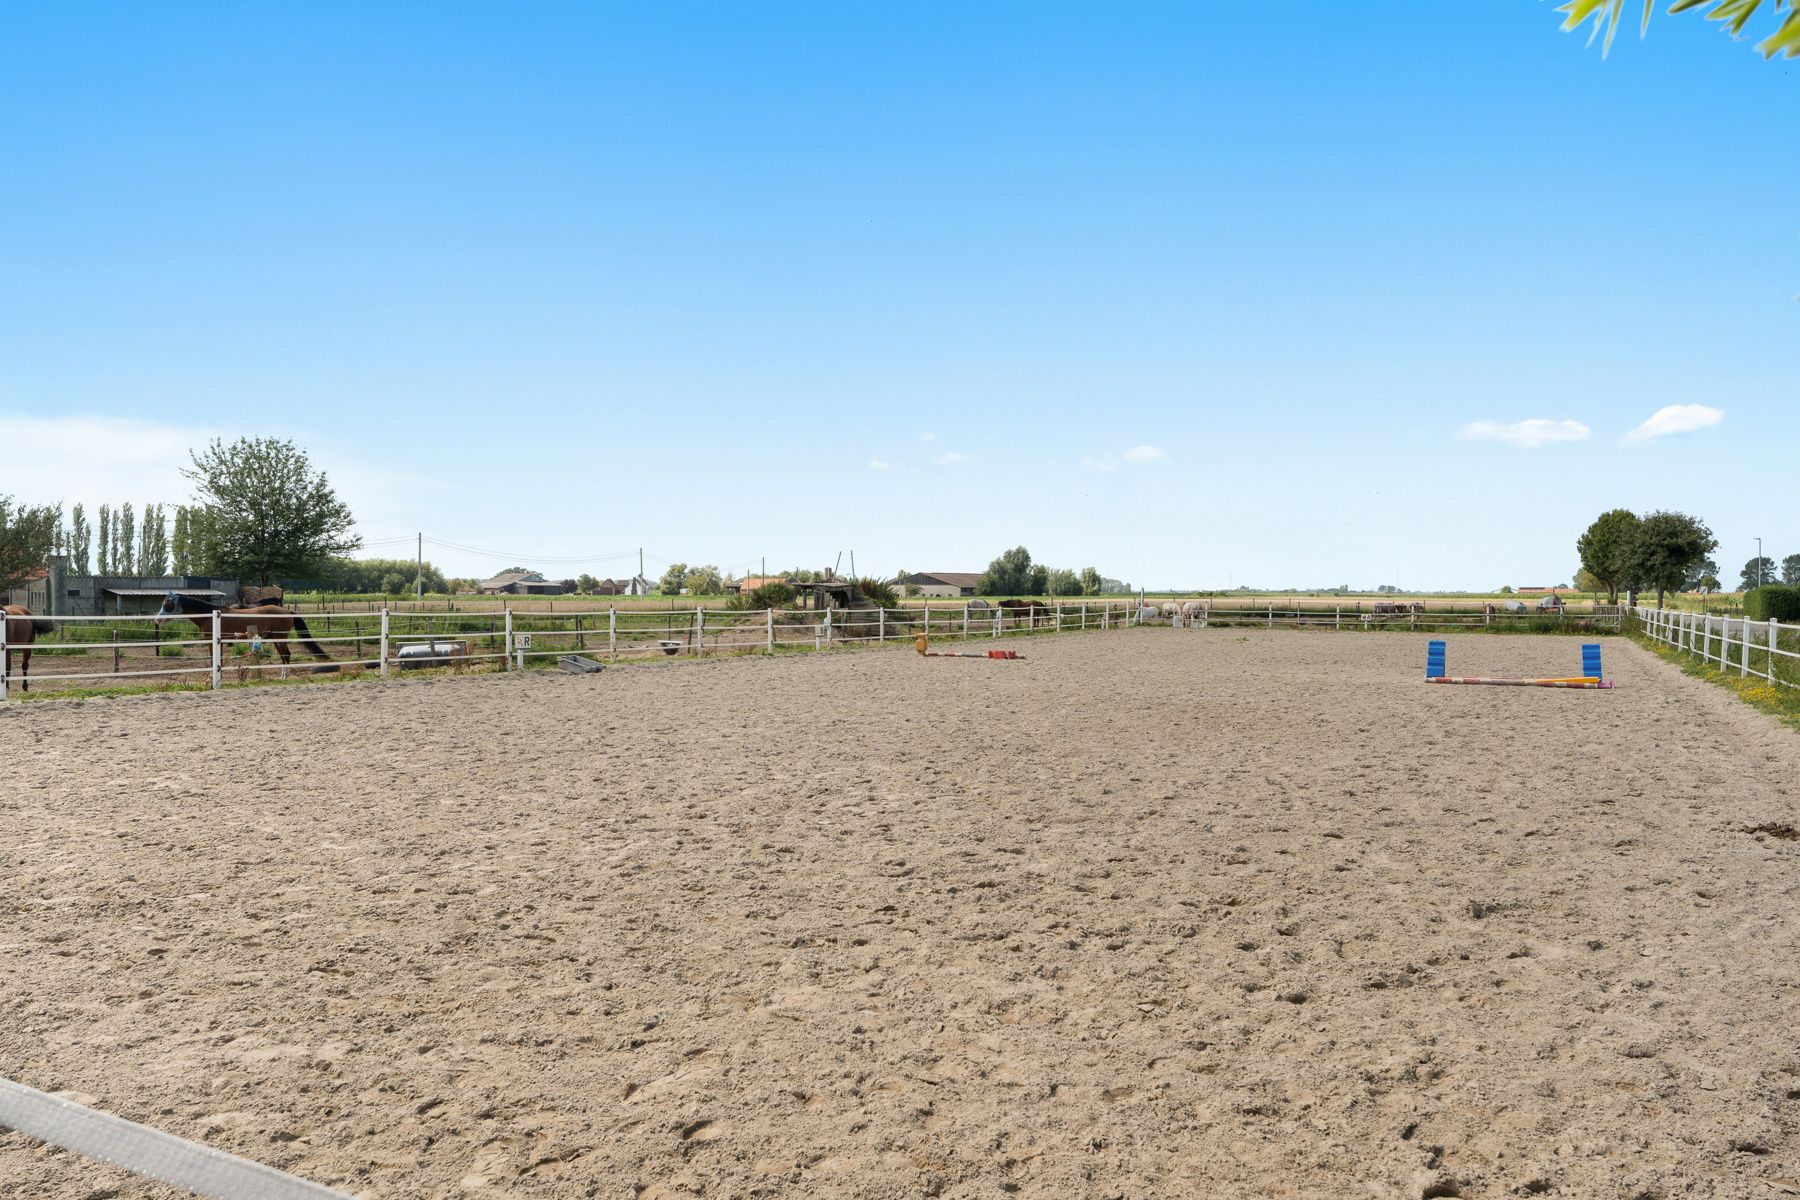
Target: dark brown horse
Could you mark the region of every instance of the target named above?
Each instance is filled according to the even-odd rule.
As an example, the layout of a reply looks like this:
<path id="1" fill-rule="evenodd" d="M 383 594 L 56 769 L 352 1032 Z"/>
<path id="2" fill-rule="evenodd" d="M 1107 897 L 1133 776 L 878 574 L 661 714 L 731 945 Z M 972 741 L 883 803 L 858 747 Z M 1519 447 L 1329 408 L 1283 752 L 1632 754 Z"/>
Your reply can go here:
<path id="1" fill-rule="evenodd" d="M 1010 612 L 1015 623 L 1026 623 L 1033 627 L 1052 618 L 1051 610 L 1039 602 L 1025 599 L 1005 599 L 997 602 L 997 606 Z"/>
<path id="2" fill-rule="evenodd" d="M 229 607 L 213 604 L 200 598 L 170 591 L 158 612 L 157 621 L 182 617 L 192 622 L 202 633 L 210 635 L 214 612 L 219 613 L 220 635 L 223 640 L 265 639 L 271 642 L 285 667 L 290 664 L 289 636 L 295 636 L 303 648 L 320 660 L 330 662 L 330 655 L 314 640 L 306 623 L 300 616 L 280 605 L 270 604 L 248 607 Z M 332 671 L 338 668 L 334 665 L 320 670 Z"/>
<path id="3" fill-rule="evenodd" d="M 17 648 L 20 656 L 22 680 L 21 691 L 29 691 L 29 666 L 32 653 L 31 647 L 38 635 L 52 632 L 55 627 L 52 621 L 40 618 L 33 618 L 28 608 L 22 605 L 0 605 L 0 613 L 5 615 L 5 643 L 7 650 L 4 663 L 0 663 L 0 674 L 10 679 L 12 651 Z"/>

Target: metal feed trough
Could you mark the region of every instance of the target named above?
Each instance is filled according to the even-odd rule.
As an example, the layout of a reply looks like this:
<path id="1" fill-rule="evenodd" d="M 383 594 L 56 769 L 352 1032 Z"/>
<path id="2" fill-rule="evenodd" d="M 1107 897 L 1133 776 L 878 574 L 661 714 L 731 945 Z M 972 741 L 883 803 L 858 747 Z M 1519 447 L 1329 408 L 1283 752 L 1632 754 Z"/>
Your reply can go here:
<path id="1" fill-rule="evenodd" d="M 467 644 L 459 641 L 430 641 L 400 645 L 393 658 L 402 669 L 414 669 L 448 665 L 450 660 L 467 654 Z"/>
<path id="2" fill-rule="evenodd" d="M 571 673 L 598 673 L 605 669 L 604 664 L 584 656 L 571 654 L 559 656 L 557 660 L 559 668 L 563 671 Z"/>

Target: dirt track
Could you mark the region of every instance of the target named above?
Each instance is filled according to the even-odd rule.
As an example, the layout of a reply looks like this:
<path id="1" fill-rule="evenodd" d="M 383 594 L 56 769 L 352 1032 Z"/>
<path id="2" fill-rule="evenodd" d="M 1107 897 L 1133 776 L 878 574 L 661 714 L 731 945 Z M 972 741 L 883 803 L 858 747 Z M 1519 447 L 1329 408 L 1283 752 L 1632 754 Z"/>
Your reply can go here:
<path id="1" fill-rule="evenodd" d="M 1800 736 L 1622 641 L 1606 643 L 1615 692 L 1423 686 L 1424 635 L 1144 629 L 1031 640 L 1024 663 L 923 660 L 902 651 L 621 668 L 593 678 L 520 675 L 12 706 L 0 711 L 9 784 L 0 800 L 0 1073 L 366 1196 L 705 1197 L 1779 1196 L 1800 1171 L 1800 843 L 1741 829 L 1800 823 Z M 170 1194 L 13 1134 L 0 1134 L 0 1195 L 140 1199 Z M 1567 674 L 1577 660 L 1573 638 L 1452 637 L 1452 670 L 1475 674 Z"/>

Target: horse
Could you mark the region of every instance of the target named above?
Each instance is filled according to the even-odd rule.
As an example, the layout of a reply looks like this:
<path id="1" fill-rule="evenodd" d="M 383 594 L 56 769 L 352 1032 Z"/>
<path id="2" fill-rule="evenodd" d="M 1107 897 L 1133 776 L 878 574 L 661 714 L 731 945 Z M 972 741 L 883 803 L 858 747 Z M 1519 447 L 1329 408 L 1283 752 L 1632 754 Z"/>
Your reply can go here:
<path id="1" fill-rule="evenodd" d="M 21 692 L 29 692 L 29 665 L 32 653 L 30 648 L 38 635 L 51 633 L 56 628 L 52 621 L 41 618 L 33 618 L 28 607 L 21 605 L 0 605 L 0 614 L 4 614 L 5 628 L 6 661 L 0 664 L 0 675 L 9 679 L 13 647 L 19 647 L 22 680 Z"/>
<path id="2" fill-rule="evenodd" d="M 998 601 L 998 607 L 1011 611 L 1014 623 L 1025 623 L 1032 627 L 1051 619 L 1051 611 L 1044 605 L 1036 601 L 1024 599 L 1005 599 Z"/>
<path id="3" fill-rule="evenodd" d="M 289 637 L 294 634 L 302 647 L 319 660 L 331 662 L 330 655 L 314 640 L 304 619 L 281 605 L 269 604 L 245 607 L 228 607 L 170 590 L 156 616 L 158 623 L 170 619 L 187 619 L 204 633 L 211 633 L 213 613 L 219 613 L 220 635 L 223 640 L 245 640 L 258 636 L 272 642 L 285 668 L 290 665 Z M 335 664 L 318 670 L 334 671 L 339 668 Z"/>

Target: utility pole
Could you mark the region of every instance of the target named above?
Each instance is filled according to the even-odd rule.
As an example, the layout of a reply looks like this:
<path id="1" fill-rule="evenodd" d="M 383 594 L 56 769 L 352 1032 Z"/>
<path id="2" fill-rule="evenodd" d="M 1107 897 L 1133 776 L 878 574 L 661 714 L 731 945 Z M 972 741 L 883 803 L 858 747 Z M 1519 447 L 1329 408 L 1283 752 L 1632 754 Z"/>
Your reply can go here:
<path id="1" fill-rule="evenodd" d="M 1763 580 L 1763 570 L 1762 566 L 1763 558 L 1763 539 L 1757 536 L 1756 540 L 1758 548 L 1757 561 L 1757 587 L 1762 586 Z"/>
<path id="2" fill-rule="evenodd" d="M 640 546 L 639 553 L 639 565 L 638 580 L 641 581 L 644 577 L 644 571 L 643 550 Z M 634 581 L 634 585 L 632 589 L 632 594 L 635 594 L 637 581 Z M 648 590 L 646 586 L 646 594 Z"/>
<path id="3" fill-rule="evenodd" d="M 415 588 L 415 599 L 422 599 L 422 531 L 418 533 Z"/>

